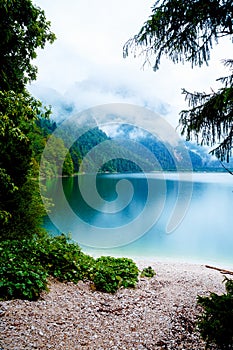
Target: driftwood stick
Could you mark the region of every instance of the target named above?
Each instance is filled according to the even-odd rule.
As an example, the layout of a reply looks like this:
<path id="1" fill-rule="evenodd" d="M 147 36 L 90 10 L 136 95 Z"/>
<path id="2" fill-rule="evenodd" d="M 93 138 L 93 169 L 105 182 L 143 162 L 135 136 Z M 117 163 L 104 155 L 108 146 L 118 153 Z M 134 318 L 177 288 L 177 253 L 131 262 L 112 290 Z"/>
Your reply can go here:
<path id="1" fill-rule="evenodd" d="M 206 268 L 208 268 L 216 270 L 222 273 L 223 274 L 228 274 L 233 275 L 233 271 L 227 270 L 221 268 L 213 267 L 215 266 L 205 265 Z"/>

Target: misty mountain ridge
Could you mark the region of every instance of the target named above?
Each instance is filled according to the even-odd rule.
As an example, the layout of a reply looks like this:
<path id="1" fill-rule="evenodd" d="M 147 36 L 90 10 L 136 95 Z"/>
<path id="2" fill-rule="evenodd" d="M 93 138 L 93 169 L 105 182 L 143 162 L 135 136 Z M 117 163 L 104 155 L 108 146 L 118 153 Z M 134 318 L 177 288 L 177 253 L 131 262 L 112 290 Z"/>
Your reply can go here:
<path id="1" fill-rule="evenodd" d="M 101 140 L 111 140 L 115 142 L 111 150 L 115 156 L 115 160 L 111 162 L 110 171 L 124 171 L 123 163 L 125 164 L 125 168 L 133 170 L 139 168 L 132 166 L 126 166 L 127 161 L 122 162 L 116 161 L 124 156 L 142 164 L 147 171 L 152 171 L 153 165 L 155 170 L 176 171 L 176 161 L 184 171 L 191 168 L 185 159 L 184 146 L 188 152 L 192 165 L 193 171 L 224 171 L 224 169 L 219 161 L 208 153 L 208 149 L 191 142 L 185 142 L 181 141 L 180 146 L 172 147 L 169 143 L 169 139 L 167 142 L 163 142 L 148 132 L 140 128 L 128 124 L 114 125 L 105 127 L 100 130 L 101 134 Z M 51 120 L 54 120 L 58 125 L 68 118 L 73 115 L 78 114 L 77 102 L 73 101 L 69 94 L 62 95 L 54 89 L 41 87 L 37 85 L 30 87 L 31 92 L 45 104 L 51 106 L 52 112 Z M 154 155 L 159 164 L 149 164 L 149 161 L 145 160 L 144 152 L 140 145 L 148 149 Z M 118 87 L 115 92 L 119 96 L 129 97 L 129 94 L 124 87 Z M 166 114 L 167 110 L 167 106 L 161 103 L 157 103 L 158 113 Z M 83 147 L 78 141 L 78 152 L 83 157 L 82 151 Z M 80 85 L 87 89 L 90 85 L 88 81 Z M 233 167 L 233 160 L 225 166 L 229 169 Z M 106 148 L 105 153 L 110 157 L 109 149 Z M 96 144 L 95 140 L 89 144 L 95 146 Z M 99 138 L 96 131 L 94 138 Z M 107 171 L 108 165 L 103 168 Z M 120 151 L 117 151 L 117 147 L 120 147 Z M 172 153 L 168 150 L 172 148 Z M 77 93 L 77 85 L 75 90 Z M 137 153 L 137 158 L 134 157 Z"/>
<path id="2" fill-rule="evenodd" d="M 137 148 L 137 143 L 141 144 L 154 154 L 157 158 L 162 167 L 163 170 L 176 170 L 176 160 L 180 165 L 183 170 L 187 170 L 190 166 L 185 159 L 188 155 L 184 155 L 184 150 L 186 150 L 190 158 L 192 165 L 193 171 L 225 171 L 218 159 L 214 156 L 210 155 L 207 147 L 203 147 L 192 142 L 188 141 L 180 141 L 180 145 L 172 147 L 172 155 L 169 151 L 171 148 L 170 142 L 163 142 L 148 132 L 131 125 L 122 124 L 124 125 L 117 126 L 111 130 L 108 127 L 107 134 L 114 140 L 116 140 L 123 145 L 126 139 L 135 141 L 131 150 L 136 152 L 140 156 L 140 152 Z M 230 162 L 224 165 L 229 169 L 233 167 L 233 161 L 231 158 Z M 142 158 L 143 154 L 141 154 Z"/>

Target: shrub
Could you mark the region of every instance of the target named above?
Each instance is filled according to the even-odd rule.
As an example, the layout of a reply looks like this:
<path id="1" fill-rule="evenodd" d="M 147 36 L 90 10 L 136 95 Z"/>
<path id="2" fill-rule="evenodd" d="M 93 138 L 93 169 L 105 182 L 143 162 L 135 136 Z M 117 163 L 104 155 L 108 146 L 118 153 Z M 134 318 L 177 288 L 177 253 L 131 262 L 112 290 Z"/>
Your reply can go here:
<path id="1" fill-rule="evenodd" d="M 93 265 L 95 260 L 91 257 L 83 253 L 81 249 L 77 243 L 70 242 L 68 237 L 64 235 L 59 236 L 51 237 L 49 236 L 45 238 L 38 242 L 38 247 L 40 256 L 40 260 L 46 268 L 49 274 L 54 277 L 61 281 L 71 281 L 76 283 L 80 280 L 90 279 L 90 270 Z"/>
<path id="2" fill-rule="evenodd" d="M 95 283 L 96 289 L 113 293 L 121 286 L 126 287 L 134 287 L 137 283 L 139 269 L 131 259 L 107 257 L 101 257 L 96 260 L 90 256 L 83 253 L 77 243 L 70 242 L 69 238 L 63 235 L 52 237 L 46 234 L 40 237 L 36 236 L 31 239 L 15 240 L 9 240 L 0 242 L 0 294 L 2 299 L 13 299 L 18 298 L 32 300 L 36 300 L 40 295 L 41 291 L 47 289 L 47 276 L 53 276 L 61 281 L 71 281 L 76 283 L 80 280 L 91 280 Z"/>
<path id="3" fill-rule="evenodd" d="M 44 267 L 36 260 L 34 241 L 24 240 L 19 241 L 11 240 L 1 242 L 0 247 L 0 294 L 2 299 L 12 299 L 19 298 L 23 299 L 36 300 L 39 296 L 42 290 L 46 290 L 47 286 L 47 280 L 48 274 Z"/>
<path id="4" fill-rule="evenodd" d="M 205 312 L 198 318 L 197 327 L 202 337 L 207 343 L 207 348 L 212 342 L 218 346 L 222 349 L 233 349 L 233 280 L 225 278 L 226 283 L 225 285 L 226 289 L 226 293 L 222 295 L 218 295 L 215 293 L 211 293 L 209 297 L 204 297 L 198 296 L 198 304 L 202 306 Z"/>
<path id="5" fill-rule="evenodd" d="M 36 300 L 40 295 L 41 291 L 47 289 L 47 278 L 49 275 L 55 277 L 61 281 L 72 281 L 76 283 L 81 280 L 90 278 L 90 272 L 95 260 L 91 257 L 83 253 L 77 243 L 70 243 L 68 238 L 64 235 L 53 237 L 45 235 L 41 237 L 35 237 L 31 239 L 18 240 L 9 240 L 0 242 L 0 293 L 2 299 L 13 299 L 18 298 L 32 300 Z"/>
<path id="6" fill-rule="evenodd" d="M 95 260 L 95 265 L 93 269 L 93 274 L 92 279 L 94 283 L 97 290 L 112 293 L 116 292 L 120 286 L 127 288 L 135 287 L 138 280 L 138 276 L 139 272 L 138 268 L 134 262 L 130 259 L 126 258 L 116 258 L 109 256 L 103 256 Z"/>
<path id="7" fill-rule="evenodd" d="M 147 277 L 151 278 L 156 275 L 156 272 L 151 268 L 153 267 L 149 266 L 145 268 L 144 268 L 141 273 L 141 277 Z"/>

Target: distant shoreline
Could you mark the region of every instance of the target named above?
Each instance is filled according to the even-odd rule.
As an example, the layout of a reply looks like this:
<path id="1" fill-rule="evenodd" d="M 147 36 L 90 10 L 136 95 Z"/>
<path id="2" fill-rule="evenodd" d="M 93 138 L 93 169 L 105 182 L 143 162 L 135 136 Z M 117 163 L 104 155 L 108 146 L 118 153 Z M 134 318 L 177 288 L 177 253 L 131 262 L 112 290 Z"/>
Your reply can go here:
<path id="1" fill-rule="evenodd" d="M 41 180 L 49 180 L 59 178 L 66 178 L 87 175 L 121 175 L 126 174 L 124 175 L 143 174 L 189 174 L 187 173 L 194 174 L 224 174 L 231 175 L 224 169 L 212 169 L 214 170 L 208 169 L 193 169 L 191 172 L 190 169 L 184 170 L 186 169 L 179 169 L 179 171 L 175 170 L 163 170 L 161 171 L 157 170 L 145 172 L 118 172 L 100 171 L 96 173 L 94 172 L 87 172 L 89 173 L 83 172 L 77 172 L 70 175 L 58 175 L 51 177 L 45 178 L 47 177 L 40 177 Z"/>
<path id="2" fill-rule="evenodd" d="M 233 271 L 233 261 L 224 261 L 216 260 L 205 258 L 190 258 L 182 257 L 180 258 L 176 256 L 147 256 L 131 254 L 122 252 L 123 253 L 110 251 L 103 249 L 92 249 L 85 247 L 84 248 L 81 244 L 81 248 L 84 253 L 93 256 L 95 259 L 103 255 L 105 256 L 122 257 L 128 258 L 133 260 L 136 264 L 141 265 L 146 265 L 146 266 L 158 264 L 169 264 L 199 266 L 211 265 L 217 268 L 224 269 L 228 269 Z"/>

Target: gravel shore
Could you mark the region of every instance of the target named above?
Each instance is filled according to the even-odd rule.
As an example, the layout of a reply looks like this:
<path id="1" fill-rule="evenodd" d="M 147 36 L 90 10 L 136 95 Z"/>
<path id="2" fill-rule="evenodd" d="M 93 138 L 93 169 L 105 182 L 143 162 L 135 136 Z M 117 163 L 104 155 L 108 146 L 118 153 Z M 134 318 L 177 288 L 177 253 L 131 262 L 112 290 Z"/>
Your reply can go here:
<path id="1" fill-rule="evenodd" d="M 0 350 L 47 349 L 62 350 L 91 349 L 89 350 L 111 349 L 119 350 L 148 349 L 152 350 L 163 349 L 175 350 L 180 349 L 205 349 L 205 345 L 195 329 L 195 321 L 197 316 L 201 311 L 196 302 L 197 295 L 209 295 L 209 291 L 221 294 L 225 291 L 223 280 L 224 276 L 219 272 L 201 265 L 181 263 L 169 263 L 150 261 L 135 261 L 140 269 L 149 265 L 153 267 L 157 275 L 150 279 L 146 278 L 140 278 L 136 289 L 121 289 L 114 295 L 94 291 L 89 283 L 80 282 L 76 285 L 72 283 L 61 283 L 51 279 L 49 283 L 49 293 L 44 293 L 38 301 L 32 302 L 19 300 L 0 302 Z"/>

